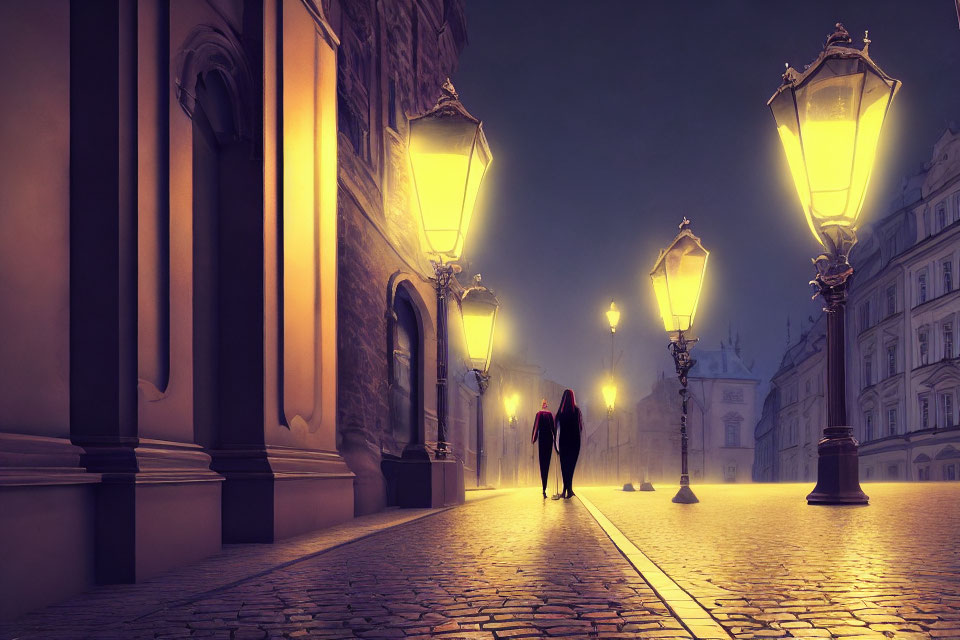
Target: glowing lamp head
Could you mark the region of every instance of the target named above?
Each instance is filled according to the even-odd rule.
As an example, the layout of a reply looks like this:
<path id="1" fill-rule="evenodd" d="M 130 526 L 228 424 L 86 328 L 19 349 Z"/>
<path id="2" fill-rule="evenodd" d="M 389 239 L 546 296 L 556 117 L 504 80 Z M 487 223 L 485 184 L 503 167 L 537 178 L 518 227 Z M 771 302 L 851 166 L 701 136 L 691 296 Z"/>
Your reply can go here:
<path id="1" fill-rule="evenodd" d="M 621 313 L 614 301 L 611 301 L 609 309 L 605 313 L 610 327 L 611 333 L 615 332 L 619 322 Z"/>
<path id="2" fill-rule="evenodd" d="M 854 48 L 848 33 L 839 22 L 834 33 L 830 36 L 818 58 L 801 73 L 789 67 L 783 75 L 783 84 L 768 101 L 774 117 L 792 176 L 810 229 L 819 242 L 829 248 L 835 247 L 855 229 L 871 174 L 882 126 L 889 107 L 901 83 L 884 73 L 869 57 L 869 39 L 865 37 L 863 50 Z"/>
<path id="3" fill-rule="evenodd" d="M 461 103 L 453 86 L 448 78 L 442 88 L 441 96 L 435 107 L 426 113 L 410 120 L 408 150 L 428 253 L 440 261 L 454 261 L 460 259 L 481 182 L 492 158 L 480 121 L 468 113 Z"/>
<path id="4" fill-rule="evenodd" d="M 672 333 L 689 330 L 693 324 L 702 287 L 708 252 L 689 228 L 690 222 L 684 217 L 679 232 L 667 249 L 662 250 L 650 274 L 655 294 L 666 331 Z"/>
<path id="5" fill-rule="evenodd" d="M 609 380 L 602 388 L 602 393 L 606 407 L 609 412 L 612 412 L 615 408 L 617 393 L 617 387 L 615 383 Z"/>
<path id="6" fill-rule="evenodd" d="M 507 417 L 511 422 L 516 420 L 519 404 L 519 397 L 517 393 L 510 394 L 504 398 L 504 403 L 505 413 Z"/>
<path id="7" fill-rule="evenodd" d="M 467 349 L 467 356 L 471 367 L 475 370 L 484 373 L 489 369 L 491 358 L 496 319 L 499 306 L 499 301 L 492 291 L 481 284 L 481 277 L 478 273 L 474 278 L 473 285 L 465 290 L 460 302 L 462 320 Z"/>

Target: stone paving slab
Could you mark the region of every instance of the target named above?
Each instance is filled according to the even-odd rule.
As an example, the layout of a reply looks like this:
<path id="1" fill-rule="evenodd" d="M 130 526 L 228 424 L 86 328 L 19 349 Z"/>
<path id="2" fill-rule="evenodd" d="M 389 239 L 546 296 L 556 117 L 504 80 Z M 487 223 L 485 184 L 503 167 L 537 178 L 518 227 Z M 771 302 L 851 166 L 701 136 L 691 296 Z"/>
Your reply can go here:
<path id="1" fill-rule="evenodd" d="M 164 607 L 147 614 L 141 601 L 151 591 L 146 584 L 104 589 L 33 614 L 4 629 L 2 637 L 59 639 L 218 638 L 233 640 L 252 638 L 460 638 L 493 640 L 503 638 L 691 638 L 678 621 L 618 551 L 578 501 L 543 501 L 536 490 L 503 493 L 386 530 L 317 555 L 183 601 L 168 601 Z M 225 570 L 250 574 L 249 570 L 228 565 L 256 561 L 250 557 L 243 559 L 220 558 Z M 198 579 L 184 569 L 178 579 L 188 582 Z"/>
<path id="2" fill-rule="evenodd" d="M 812 485 L 703 485 L 693 487 L 701 503 L 681 506 L 670 502 L 677 487 L 656 486 L 657 491 L 627 493 L 611 488 L 583 487 L 577 492 L 589 499 L 652 562 L 698 602 L 736 638 L 960 638 L 960 483 L 864 484 L 872 503 L 865 507 L 808 506 L 804 499 Z"/>

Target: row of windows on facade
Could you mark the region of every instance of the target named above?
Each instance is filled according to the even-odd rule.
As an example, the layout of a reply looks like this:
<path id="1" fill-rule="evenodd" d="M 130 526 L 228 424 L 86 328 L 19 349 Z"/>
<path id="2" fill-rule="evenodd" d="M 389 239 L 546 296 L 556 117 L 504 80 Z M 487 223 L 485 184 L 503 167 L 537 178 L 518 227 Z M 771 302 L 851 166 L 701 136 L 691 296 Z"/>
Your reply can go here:
<path id="1" fill-rule="evenodd" d="M 947 360 L 955 358 L 953 322 L 949 321 L 940 323 L 941 347 L 941 360 Z M 924 326 L 917 329 L 918 366 L 924 366 L 930 364 L 930 342 L 931 331 L 929 326 Z M 874 353 L 867 353 L 863 358 L 861 388 L 866 388 L 882 379 L 874 376 Z M 886 377 L 891 377 L 899 373 L 897 353 L 898 345 L 896 340 L 886 344 L 886 356 L 885 369 Z"/>
<path id="2" fill-rule="evenodd" d="M 958 466 L 953 463 L 946 463 L 941 466 L 941 479 L 947 481 L 953 481 L 958 480 Z M 927 464 L 917 467 L 917 481 L 931 481 L 931 465 Z M 900 466 L 896 464 L 888 464 L 885 479 L 888 480 L 896 480 L 900 479 Z M 874 479 L 874 469 L 871 465 L 864 468 L 864 475 L 865 479 Z"/>
<path id="3" fill-rule="evenodd" d="M 806 379 L 804 383 L 806 398 L 816 393 L 816 395 L 822 395 L 823 391 L 823 375 L 819 376 L 812 376 Z M 786 386 L 785 393 L 782 397 L 785 405 L 789 405 L 798 401 L 798 388 L 796 383 Z M 813 380 L 816 379 L 816 388 L 814 391 Z"/>
<path id="4" fill-rule="evenodd" d="M 945 229 L 946 227 L 960 219 L 960 192 L 958 192 L 946 197 L 934 206 L 934 216 L 932 221 L 929 210 L 924 211 L 923 217 L 924 227 L 924 236 L 928 237 Z"/>
<path id="5" fill-rule="evenodd" d="M 788 447 L 800 444 L 800 423 L 798 418 L 794 418 L 784 422 L 782 431 L 781 442 L 784 447 Z M 804 433 L 806 438 L 806 442 L 814 442 L 819 436 L 819 432 L 814 430 L 811 420 L 809 418 L 805 420 L 805 428 Z"/>
<path id="6" fill-rule="evenodd" d="M 928 269 L 924 268 L 917 273 L 916 302 L 915 307 L 940 296 L 945 295 L 954 291 L 953 264 L 952 258 L 940 263 L 940 293 L 936 296 L 931 295 L 933 289 L 929 285 Z M 892 284 L 885 289 L 885 314 L 881 320 L 897 313 L 897 289 L 895 284 Z M 874 325 L 872 318 L 870 300 L 866 300 L 859 308 L 859 325 L 861 333 Z"/>
<path id="7" fill-rule="evenodd" d="M 937 406 L 932 406 L 933 393 L 918 394 L 919 430 L 936 427 L 941 428 L 951 428 L 955 426 L 955 391 L 952 390 L 936 394 Z M 871 410 L 865 411 L 863 417 L 863 438 L 865 442 L 884 437 L 902 434 L 898 406 L 888 406 L 885 411 L 886 424 L 883 429 L 878 429 L 875 417 L 875 411 Z"/>

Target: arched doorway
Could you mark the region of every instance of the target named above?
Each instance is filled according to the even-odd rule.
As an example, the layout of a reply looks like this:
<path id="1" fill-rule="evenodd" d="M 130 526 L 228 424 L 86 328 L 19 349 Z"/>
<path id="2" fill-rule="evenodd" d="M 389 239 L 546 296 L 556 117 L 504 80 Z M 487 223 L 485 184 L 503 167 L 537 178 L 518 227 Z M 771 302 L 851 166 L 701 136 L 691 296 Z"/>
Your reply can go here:
<path id="1" fill-rule="evenodd" d="M 419 425 L 421 412 L 420 397 L 422 361 L 421 338 L 418 319 L 413 303 L 405 287 L 400 286 L 397 291 L 393 305 L 393 312 L 396 319 L 392 355 L 392 376 L 391 393 L 392 415 L 392 434 L 397 445 L 404 451 L 422 444 Z"/>

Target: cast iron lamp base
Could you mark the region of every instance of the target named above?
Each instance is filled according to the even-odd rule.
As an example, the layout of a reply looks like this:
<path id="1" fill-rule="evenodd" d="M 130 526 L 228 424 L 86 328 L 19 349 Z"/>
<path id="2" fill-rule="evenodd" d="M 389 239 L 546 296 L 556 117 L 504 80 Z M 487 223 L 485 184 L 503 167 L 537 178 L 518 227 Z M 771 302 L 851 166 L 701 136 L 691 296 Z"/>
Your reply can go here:
<path id="1" fill-rule="evenodd" d="M 639 491 L 653 491 L 655 490 L 652 484 L 653 483 L 647 482 L 649 481 L 644 481 L 641 485 L 639 489 Z"/>
<path id="2" fill-rule="evenodd" d="M 852 428 L 844 425 L 839 427 L 827 427 L 824 432 L 824 438 L 818 443 L 818 481 L 816 487 L 806 498 L 809 505 L 868 505 L 869 498 L 862 490 L 859 484 L 858 459 L 857 444 L 852 435 Z"/>
<path id="3" fill-rule="evenodd" d="M 627 492 L 631 492 L 635 491 L 635 489 L 633 483 L 628 482 L 623 485 L 622 490 L 622 491 Z"/>
<path id="4" fill-rule="evenodd" d="M 698 498 L 694 494 L 689 486 L 683 485 L 679 490 L 672 500 L 673 503 L 690 504 L 699 502 Z"/>

